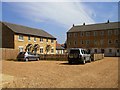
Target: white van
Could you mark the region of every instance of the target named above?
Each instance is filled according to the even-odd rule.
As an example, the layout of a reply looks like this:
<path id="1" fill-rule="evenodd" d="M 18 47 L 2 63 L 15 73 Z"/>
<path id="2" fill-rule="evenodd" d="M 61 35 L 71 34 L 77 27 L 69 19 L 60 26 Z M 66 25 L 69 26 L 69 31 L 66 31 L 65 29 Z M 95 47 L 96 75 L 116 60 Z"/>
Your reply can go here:
<path id="1" fill-rule="evenodd" d="M 68 61 L 70 64 L 74 62 L 78 62 L 76 63 L 82 62 L 84 65 L 87 61 L 91 62 L 91 56 L 89 52 L 85 49 L 81 48 L 70 48 L 68 52 Z"/>

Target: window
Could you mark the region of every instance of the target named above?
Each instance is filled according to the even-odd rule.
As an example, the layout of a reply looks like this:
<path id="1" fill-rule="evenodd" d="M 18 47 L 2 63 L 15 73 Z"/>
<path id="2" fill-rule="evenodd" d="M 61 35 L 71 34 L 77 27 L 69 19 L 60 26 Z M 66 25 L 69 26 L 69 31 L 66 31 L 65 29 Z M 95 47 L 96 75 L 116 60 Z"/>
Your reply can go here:
<path id="1" fill-rule="evenodd" d="M 118 43 L 118 40 L 115 40 L 115 43 Z"/>
<path id="2" fill-rule="evenodd" d="M 111 44 L 113 42 L 110 40 L 108 40 L 108 44 Z"/>
<path id="3" fill-rule="evenodd" d="M 54 43 L 54 40 L 51 40 L 51 43 Z"/>
<path id="4" fill-rule="evenodd" d="M 54 49 L 51 49 L 51 53 L 54 53 Z"/>
<path id="5" fill-rule="evenodd" d="M 43 42 L 43 38 L 40 38 L 40 42 Z"/>
<path id="6" fill-rule="evenodd" d="M 19 46 L 19 52 L 23 52 L 23 46 Z"/>
<path id="7" fill-rule="evenodd" d="M 83 40 L 82 39 L 81 44 L 84 44 Z"/>
<path id="8" fill-rule="evenodd" d="M 109 53 L 112 53 L 112 49 L 109 49 Z"/>
<path id="9" fill-rule="evenodd" d="M 71 37 L 71 33 L 68 33 L 68 37 Z"/>
<path id="10" fill-rule="evenodd" d="M 84 32 L 82 32 L 81 31 L 80 36 L 84 36 Z"/>
<path id="11" fill-rule="evenodd" d="M 97 53 L 97 49 L 94 49 L 94 52 Z"/>
<path id="12" fill-rule="evenodd" d="M 22 41 L 24 40 L 23 35 L 19 35 L 18 39 Z"/>
<path id="13" fill-rule="evenodd" d="M 34 37 L 34 41 L 36 42 L 36 37 Z"/>
<path id="14" fill-rule="evenodd" d="M 100 44 L 103 45 L 104 41 L 105 40 L 100 40 Z"/>
<path id="15" fill-rule="evenodd" d="M 76 41 L 74 43 L 76 46 Z"/>
<path id="16" fill-rule="evenodd" d="M 46 39 L 46 42 L 48 42 L 48 39 Z"/>
<path id="17" fill-rule="evenodd" d="M 117 49 L 117 53 L 119 53 L 119 49 Z"/>
<path id="18" fill-rule="evenodd" d="M 101 53 L 104 53 L 106 51 L 103 49 L 101 49 Z"/>
<path id="19" fill-rule="evenodd" d="M 102 37 L 104 35 L 104 31 L 101 31 L 100 35 L 101 34 Z"/>
<path id="20" fill-rule="evenodd" d="M 94 40 L 94 44 L 97 45 L 97 40 Z"/>
<path id="21" fill-rule="evenodd" d="M 90 36 L 90 32 L 86 32 L 86 36 Z"/>
<path id="22" fill-rule="evenodd" d="M 119 34 L 119 31 L 118 30 L 114 30 L 114 34 L 117 35 Z"/>
<path id="23" fill-rule="evenodd" d="M 90 41 L 88 40 L 86 40 L 86 44 L 89 44 Z"/>
<path id="24" fill-rule="evenodd" d="M 43 48 L 40 48 L 40 52 L 42 55 L 43 51 Z"/>
<path id="25" fill-rule="evenodd" d="M 69 45 L 71 45 L 71 42 L 69 42 Z"/>
<path id="26" fill-rule="evenodd" d="M 77 35 L 77 33 L 74 33 L 75 38 Z"/>
<path id="27" fill-rule="evenodd" d="M 97 32 L 95 30 L 94 35 L 95 36 L 97 36 Z"/>
<path id="28" fill-rule="evenodd" d="M 28 40 L 30 40 L 30 36 L 28 36 Z"/>
<path id="29" fill-rule="evenodd" d="M 112 35 L 112 30 L 108 30 L 108 35 Z"/>

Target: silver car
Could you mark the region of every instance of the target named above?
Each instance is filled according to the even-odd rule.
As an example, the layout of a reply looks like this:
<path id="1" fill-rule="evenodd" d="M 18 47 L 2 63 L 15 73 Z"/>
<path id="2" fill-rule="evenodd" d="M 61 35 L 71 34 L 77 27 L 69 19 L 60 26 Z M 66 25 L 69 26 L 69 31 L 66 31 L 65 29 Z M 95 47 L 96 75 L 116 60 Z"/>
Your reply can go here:
<path id="1" fill-rule="evenodd" d="M 40 60 L 39 55 L 29 52 L 20 52 L 17 57 L 18 62 L 20 60 L 26 61 L 33 60 Z"/>

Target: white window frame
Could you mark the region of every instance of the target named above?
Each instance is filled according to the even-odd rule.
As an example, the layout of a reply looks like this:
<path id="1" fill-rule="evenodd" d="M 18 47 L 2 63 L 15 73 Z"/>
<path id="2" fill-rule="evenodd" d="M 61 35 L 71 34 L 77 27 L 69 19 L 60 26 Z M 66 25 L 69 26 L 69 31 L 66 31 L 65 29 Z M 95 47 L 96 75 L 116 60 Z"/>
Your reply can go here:
<path id="1" fill-rule="evenodd" d="M 28 41 L 32 40 L 31 39 L 31 36 L 28 36 Z"/>
<path id="2" fill-rule="evenodd" d="M 83 37 L 84 36 L 84 32 L 80 32 L 80 36 Z"/>
<path id="3" fill-rule="evenodd" d="M 52 39 L 51 38 L 51 43 L 54 44 L 54 40 Z"/>
<path id="4" fill-rule="evenodd" d="M 38 41 L 37 40 L 36 36 L 35 38 L 34 36 L 34 42 Z"/>
<path id="5" fill-rule="evenodd" d="M 90 36 L 90 32 L 86 32 L 86 36 Z"/>
<path id="6" fill-rule="evenodd" d="M 42 48 L 42 52 L 39 53 L 42 54 L 44 53 L 44 51 L 43 47 L 40 47 L 40 52 L 41 50 Z"/>
<path id="7" fill-rule="evenodd" d="M 49 41 L 49 39 L 46 39 L 47 44 Z"/>
<path id="8" fill-rule="evenodd" d="M 41 36 L 40 41 L 42 44 L 43 42 L 43 38 Z"/>
<path id="9" fill-rule="evenodd" d="M 109 53 L 113 53 L 112 52 L 112 50 L 113 49 L 109 49 Z M 111 52 L 110 51 L 111 50 Z"/>
<path id="10" fill-rule="evenodd" d="M 102 31 L 100 33 L 102 37 L 104 35 L 104 31 Z"/>
<path id="11" fill-rule="evenodd" d="M 112 35 L 112 30 L 108 30 L 108 35 Z"/>
<path id="12" fill-rule="evenodd" d="M 24 41 L 24 36 L 22 35 L 18 35 L 18 41 Z M 19 37 L 22 36 L 22 38 Z"/>
<path id="13" fill-rule="evenodd" d="M 90 40 L 86 40 L 86 45 L 89 45 L 90 44 Z"/>
<path id="14" fill-rule="evenodd" d="M 97 31 L 92 32 L 94 33 L 94 36 L 97 36 L 98 32 L 97 34 Z"/>
<path id="15" fill-rule="evenodd" d="M 113 41 L 109 39 L 108 42 L 108 43 L 109 45 L 113 43 L 112 42 Z M 111 43 L 109 43 L 110 41 L 111 41 Z"/>
<path id="16" fill-rule="evenodd" d="M 54 47 L 52 47 L 51 50 L 51 54 L 54 54 Z M 53 49 L 53 53 L 52 51 Z"/>
<path id="17" fill-rule="evenodd" d="M 18 46 L 19 52 L 23 52 L 24 51 L 24 47 L 22 46 Z M 20 50 L 21 48 L 22 50 L 23 51 Z"/>

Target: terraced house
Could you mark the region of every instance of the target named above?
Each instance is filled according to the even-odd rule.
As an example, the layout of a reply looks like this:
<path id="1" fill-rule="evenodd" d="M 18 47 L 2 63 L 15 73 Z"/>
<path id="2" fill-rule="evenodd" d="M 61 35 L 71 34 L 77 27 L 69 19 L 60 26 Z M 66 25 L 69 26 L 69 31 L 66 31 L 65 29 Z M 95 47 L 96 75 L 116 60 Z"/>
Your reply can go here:
<path id="1" fill-rule="evenodd" d="M 84 24 L 79 26 L 78 24 L 77 26 L 73 25 L 73 26 L 67 33 L 67 46 L 68 50 L 70 48 L 84 48 L 88 49 L 91 53 L 104 53 L 106 57 L 107 56 L 120 56 L 120 48 L 119 50 L 120 44 L 120 37 L 119 39 L 120 35 L 120 22 L 109 22 L 109 19 L 108 22 L 104 23 L 94 24 L 89 25 L 85 25 L 85 22 Z"/>
<path id="2" fill-rule="evenodd" d="M 1 24 L 2 28 L 2 48 L 11 48 L 17 50 L 19 50 L 19 52 L 24 51 L 31 51 L 35 53 L 44 54 L 56 54 L 56 38 L 54 37 L 50 34 L 44 31 L 44 30 L 32 28 L 20 25 L 10 23 L 6 22 L 1 22 L 2 26 Z"/>

